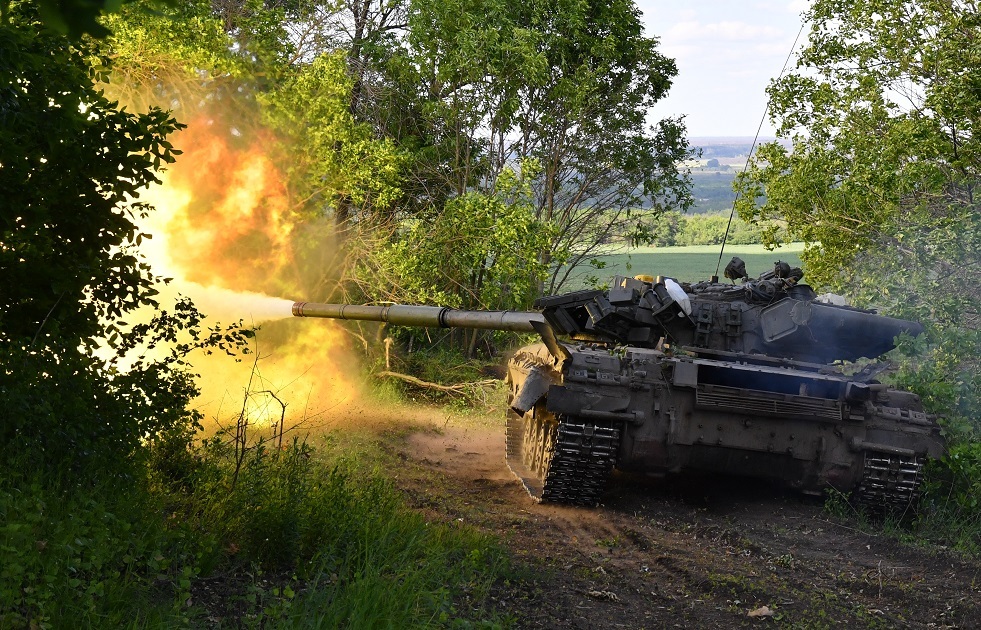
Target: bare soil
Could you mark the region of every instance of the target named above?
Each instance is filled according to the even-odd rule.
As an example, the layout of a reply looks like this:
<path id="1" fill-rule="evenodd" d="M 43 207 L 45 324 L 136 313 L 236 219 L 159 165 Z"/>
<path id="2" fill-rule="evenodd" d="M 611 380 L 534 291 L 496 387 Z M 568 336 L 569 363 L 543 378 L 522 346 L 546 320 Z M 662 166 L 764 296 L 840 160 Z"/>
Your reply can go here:
<path id="1" fill-rule="evenodd" d="M 981 628 L 981 563 L 941 549 L 913 547 L 865 525 L 849 514 L 830 515 L 821 498 L 807 497 L 751 480 L 715 477 L 613 478 L 602 506 L 587 509 L 535 504 L 505 465 L 503 420 L 446 417 L 433 424 L 414 424 L 415 430 L 390 432 L 383 441 L 404 464 L 396 478 L 412 504 L 435 520 L 463 521 L 502 538 L 513 561 L 512 577 L 496 586 L 490 606 L 520 628 L 696 628 L 773 627 Z"/>

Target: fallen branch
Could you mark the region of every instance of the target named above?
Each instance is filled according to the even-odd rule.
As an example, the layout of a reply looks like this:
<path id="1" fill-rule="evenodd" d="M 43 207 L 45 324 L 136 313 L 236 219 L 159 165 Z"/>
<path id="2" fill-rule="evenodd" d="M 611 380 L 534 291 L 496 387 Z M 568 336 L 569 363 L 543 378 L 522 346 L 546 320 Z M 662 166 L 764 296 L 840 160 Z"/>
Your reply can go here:
<path id="1" fill-rule="evenodd" d="M 462 383 L 453 385 L 444 385 L 425 381 L 409 375 L 388 371 L 382 371 L 373 375 L 379 378 L 386 377 L 399 379 L 422 388 L 433 389 L 444 392 L 457 394 L 495 384 L 499 381 L 496 379 L 490 379 L 466 383 Z"/>

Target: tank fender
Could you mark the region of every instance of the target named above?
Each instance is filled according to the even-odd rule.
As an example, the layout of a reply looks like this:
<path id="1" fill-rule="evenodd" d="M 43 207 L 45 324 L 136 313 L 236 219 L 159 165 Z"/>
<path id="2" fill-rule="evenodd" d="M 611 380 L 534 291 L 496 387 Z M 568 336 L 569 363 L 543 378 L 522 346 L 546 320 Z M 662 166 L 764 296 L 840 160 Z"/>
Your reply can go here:
<path id="1" fill-rule="evenodd" d="M 548 372 L 540 366 L 535 365 L 529 368 L 525 377 L 511 403 L 510 408 L 520 415 L 523 415 L 532 409 L 542 398 L 549 391 L 549 387 L 554 383 Z"/>
<path id="2" fill-rule="evenodd" d="M 635 423 L 643 422 L 645 418 L 644 412 L 638 409 L 631 409 L 631 396 L 625 392 L 612 391 L 601 393 L 594 391 L 577 391 L 561 385 L 552 385 L 548 390 L 546 398 L 546 407 L 549 412 L 558 415 L 572 415 L 589 419 L 611 421 L 625 421 Z"/>

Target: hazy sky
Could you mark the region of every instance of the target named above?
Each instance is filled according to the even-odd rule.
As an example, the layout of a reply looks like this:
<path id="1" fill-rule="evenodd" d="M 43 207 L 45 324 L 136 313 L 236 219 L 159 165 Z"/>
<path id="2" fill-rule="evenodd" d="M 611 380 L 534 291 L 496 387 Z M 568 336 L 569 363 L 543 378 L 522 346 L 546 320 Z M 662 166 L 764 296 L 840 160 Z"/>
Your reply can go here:
<path id="1" fill-rule="evenodd" d="M 754 136 L 764 114 L 766 102 L 765 89 L 770 80 L 778 76 L 801 26 L 801 13 L 808 5 L 807 0 L 650 0 L 635 0 L 642 13 L 647 35 L 659 37 L 661 52 L 676 60 L 679 72 L 669 93 L 651 112 L 653 119 L 684 114 L 690 137 L 721 136 Z M 775 132 L 768 119 L 763 122 L 762 136 L 772 136 Z M 798 51 L 806 40 L 806 29 L 797 45 Z"/>

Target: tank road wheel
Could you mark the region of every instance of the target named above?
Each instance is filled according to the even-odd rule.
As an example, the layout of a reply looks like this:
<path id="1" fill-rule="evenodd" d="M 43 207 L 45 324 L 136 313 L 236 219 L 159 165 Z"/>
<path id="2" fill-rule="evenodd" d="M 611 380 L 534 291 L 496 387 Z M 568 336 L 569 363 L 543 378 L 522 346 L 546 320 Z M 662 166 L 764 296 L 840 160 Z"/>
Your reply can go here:
<path id="1" fill-rule="evenodd" d="M 521 416 L 509 410 L 507 424 L 507 446 L 506 457 L 509 468 L 519 478 L 531 497 L 537 501 L 542 501 L 544 481 L 554 453 L 556 430 L 556 422 L 553 417 L 541 418 L 545 414 L 540 412 L 537 419 L 532 411 Z"/>

